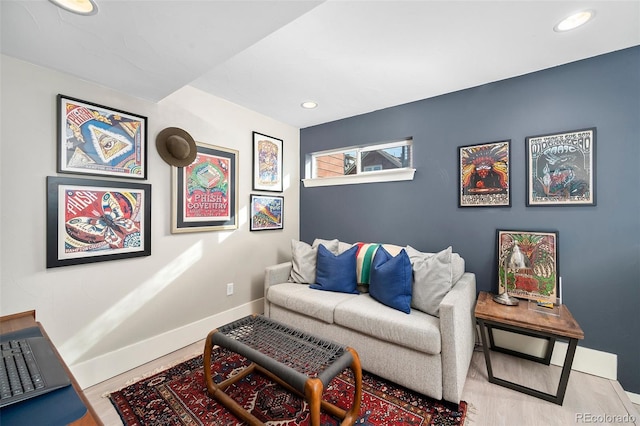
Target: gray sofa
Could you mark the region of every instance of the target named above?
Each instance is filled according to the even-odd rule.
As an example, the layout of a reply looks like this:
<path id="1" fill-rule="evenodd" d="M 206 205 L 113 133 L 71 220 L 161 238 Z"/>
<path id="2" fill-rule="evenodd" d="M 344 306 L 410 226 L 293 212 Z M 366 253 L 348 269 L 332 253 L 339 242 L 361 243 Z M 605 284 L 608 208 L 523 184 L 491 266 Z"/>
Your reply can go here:
<path id="1" fill-rule="evenodd" d="M 443 295 L 438 307 L 437 316 L 412 307 L 409 314 L 400 311 L 379 302 L 368 293 L 353 294 L 313 289 L 306 283 L 293 282 L 295 260 L 265 268 L 264 315 L 320 336 L 354 348 L 358 352 L 363 369 L 435 399 L 459 403 L 475 343 L 475 322 L 473 313 L 476 297 L 475 274 L 463 271 L 457 274 L 451 288 Z"/>

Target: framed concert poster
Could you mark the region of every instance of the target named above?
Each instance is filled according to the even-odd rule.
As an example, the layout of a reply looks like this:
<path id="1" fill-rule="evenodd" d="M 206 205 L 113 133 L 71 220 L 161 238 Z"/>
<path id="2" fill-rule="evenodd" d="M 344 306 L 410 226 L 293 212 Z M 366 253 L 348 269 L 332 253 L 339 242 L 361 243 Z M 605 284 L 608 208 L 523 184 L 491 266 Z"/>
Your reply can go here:
<path id="1" fill-rule="evenodd" d="M 283 192 L 283 141 L 279 139 L 253 131 L 253 190 L 262 191 Z"/>
<path id="2" fill-rule="evenodd" d="M 99 180 L 58 177 L 47 177 L 47 268 L 145 256 L 151 255 L 151 185 L 146 184 Z"/>
<path id="3" fill-rule="evenodd" d="M 498 207 L 511 206 L 510 179 L 510 140 L 458 147 L 459 190 L 458 195 L 459 207 Z"/>
<path id="4" fill-rule="evenodd" d="M 250 231 L 257 231 L 283 229 L 283 209 L 284 197 L 280 196 L 274 196 L 251 194 L 250 197 L 250 205 L 251 209 L 250 214 Z"/>
<path id="5" fill-rule="evenodd" d="M 527 206 L 596 206 L 596 198 L 595 187 L 596 183 L 595 166 L 596 128 L 584 129 L 559 133 L 528 137 L 526 139 Z"/>
<path id="6" fill-rule="evenodd" d="M 558 232 L 497 230 L 496 242 L 497 246 L 498 274 L 499 278 L 498 293 L 502 294 L 506 290 L 510 296 L 519 298 L 556 303 L 560 295 L 559 282 L 558 255 Z M 518 258 L 518 260 L 526 266 L 518 269 L 513 268 L 509 261 L 514 256 L 514 250 Z"/>
<path id="7" fill-rule="evenodd" d="M 64 173 L 95 175 L 146 180 L 147 166 L 147 117 L 58 94 L 57 99 L 57 117 L 58 125 L 57 148 L 58 155 L 57 172 Z"/>
<path id="8" fill-rule="evenodd" d="M 184 167 L 172 167 L 172 220 L 171 233 L 180 233 L 206 231 L 229 230 L 238 229 L 238 219 L 237 215 L 238 205 L 237 195 L 238 151 L 197 142 L 197 155 L 193 163 Z"/>

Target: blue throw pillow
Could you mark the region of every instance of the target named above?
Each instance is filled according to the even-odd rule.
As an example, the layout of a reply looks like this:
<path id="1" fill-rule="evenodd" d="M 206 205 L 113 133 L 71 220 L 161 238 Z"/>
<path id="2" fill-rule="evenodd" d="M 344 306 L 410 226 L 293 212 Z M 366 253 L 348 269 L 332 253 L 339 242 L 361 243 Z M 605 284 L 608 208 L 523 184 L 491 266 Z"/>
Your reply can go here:
<path id="1" fill-rule="evenodd" d="M 354 246 L 339 255 L 335 255 L 322 244 L 318 246 L 316 270 L 316 284 L 311 284 L 310 287 L 315 289 L 355 294 L 359 294 L 356 288 L 356 255 L 358 247 Z"/>
<path id="2" fill-rule="evenodd" d="M 393 257 L 381 246 L 376 252 L 372 265 L 370 276 L 369 292 L 371 296 L 378 301 L 388 306 L 406 313 L 410 313 L 410 308 L 412 293 L 412 268 L 410 260 L 404 248 L 398 255 Z"/>

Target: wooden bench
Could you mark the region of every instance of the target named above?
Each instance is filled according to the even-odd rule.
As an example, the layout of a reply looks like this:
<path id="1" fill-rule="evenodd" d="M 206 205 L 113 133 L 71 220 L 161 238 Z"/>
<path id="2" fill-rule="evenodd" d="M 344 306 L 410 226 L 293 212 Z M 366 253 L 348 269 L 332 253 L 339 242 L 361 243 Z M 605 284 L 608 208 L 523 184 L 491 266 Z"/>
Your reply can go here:
<path id="1" fill-rule="evenodd" d="M 341 425 L 353 425 L 359 416 L 362 393 L 362 373 L 359 358 L 355 350 L 311 335 L 260 315 L 252 315 L 235 321 L 210 332 L 206 339 L 204 351 L 204 372 L 208 393 L 215 398 L 235 415 L 251 425 L 263 425 L 263 423 L 224 393 L 224 389 L 243 378 L 254 371 L 260 372 L 289 390 L 306 399 L 309 405 L 312 426 L 320 426 L 320 409 L 343 420 Z M 211 358 L 214 345 L 228 349 L 247 358 L 252 363 L 241 372 L 218 384 L 214 383 L 212 376 Z M 353 406 L 347 411 L 321 399 L 322 395 L 329 382 L 346 368 L 350 368 L 353 373 L 355 385 Z"/>

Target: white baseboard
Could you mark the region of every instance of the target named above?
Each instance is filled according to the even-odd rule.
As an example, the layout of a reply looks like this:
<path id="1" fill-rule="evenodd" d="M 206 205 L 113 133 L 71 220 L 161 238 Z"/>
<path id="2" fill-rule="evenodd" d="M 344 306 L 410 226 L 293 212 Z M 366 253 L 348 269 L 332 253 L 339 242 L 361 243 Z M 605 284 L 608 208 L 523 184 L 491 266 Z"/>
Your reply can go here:
<path id="1" fill-rule="evenodd" d="M 630 393 L 632 392 L 625 391 L 632 403 L 639 405 L 640 405 L 640 394 Z"/>
<path id="2" fill-rule="evenodd" d="M 71 365 L 69 367 L 80 386 L 83 389 L 118 375 L 205 338 L 210 331 L 220 326 L 254 313 L 261 313 L 263 309 L 263 299 L 261 298 L 227 311 L 216 314 L 198 321 L 150 338 L 86 361 Z"/>

